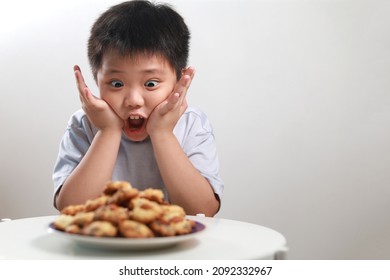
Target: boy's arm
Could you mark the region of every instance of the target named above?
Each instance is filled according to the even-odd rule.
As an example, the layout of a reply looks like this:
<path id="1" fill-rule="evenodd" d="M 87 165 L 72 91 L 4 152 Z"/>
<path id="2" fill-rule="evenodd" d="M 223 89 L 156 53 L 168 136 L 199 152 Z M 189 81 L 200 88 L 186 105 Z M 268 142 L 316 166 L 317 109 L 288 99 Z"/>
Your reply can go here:
<path id="1" fill-rule="evenodd" d="M 119 118 L 112 110 L 106 102 L 98 98 L 94 97 L 84 82 L 80 69 L 76 66 L 74 69 L 82 106 L 88 118 L 99 130 L 95 136 L 91 145 L 83 158 L 64 183 L 56 197 L 56 208 L 61 209 L 68 205 L 84 203 L 88 199 L 96 197 L 102 193 L 104 186 L 111 178 L 117 156 L 121 138 L 123 122 Z"/>
<path id="2" fill-rule="evenodd" d="M 185 209 L 186 213 L 194 215 L 200 213 L 210 216 L 214 216 L 217 212 L 219 208 L 219 202 L 215 195 L 211 186 L 208 182 L 193 165 L 187 156 L 183 151 L 176 137 L 173 133 L 173 129 L 178 120 L 185 110 L 187 106 L 185 97 L 188 89 L 194 76 L 194 68 L 188 68 L 172 93 L 167 100 L 156 107 L 149 120 L 147 125 L 147 129 L 152 141 L 155 157 L 160 170 L 161 175 L 168 192 L 171 202 L 180 205 Z"/>
<path id="3" fill-rule="evenodd" d="M 162 177 L 172 203 L 180 205 L 184 208 L 187 214 L 194 215 L 202 213 L 208 216 L 214 216 L 217 212 L 219 208 L 219 202 L 215 195 L 211 186 L 209 183 L 192 164 L 188 157 L 184 153 L 175 135 L 171 134 L 155 136 L 152 140 L 155 156 Z"/>

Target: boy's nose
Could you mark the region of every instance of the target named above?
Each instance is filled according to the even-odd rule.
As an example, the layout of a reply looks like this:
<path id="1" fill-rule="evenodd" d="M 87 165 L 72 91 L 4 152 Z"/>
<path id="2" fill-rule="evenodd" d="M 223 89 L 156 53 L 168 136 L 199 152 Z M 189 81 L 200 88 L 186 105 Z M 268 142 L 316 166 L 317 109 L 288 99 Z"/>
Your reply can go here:
<path id="1" fill-rule="evenodd" d="M 139 107 L 143 105 L 144 104 L 144 100 L 142 94 L 139 92 L 135 90 L 133 90 L 128 92 L 125 98 L 125 106 L 128 107 Z"/>

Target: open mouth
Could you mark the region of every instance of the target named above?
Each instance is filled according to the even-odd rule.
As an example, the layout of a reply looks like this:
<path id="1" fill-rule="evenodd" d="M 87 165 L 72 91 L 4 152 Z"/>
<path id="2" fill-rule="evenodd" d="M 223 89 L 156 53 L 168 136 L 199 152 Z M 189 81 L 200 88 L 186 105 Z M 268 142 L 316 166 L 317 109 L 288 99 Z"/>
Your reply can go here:
<path id="1" fill-rule="evenodd" d="M 145 121 L 145 118 L 144 118 L 140 116 L 130 116 L 128 119 L 128 125 L 131 131 L 132 130 L 138 130 L 142 128 Z"/>

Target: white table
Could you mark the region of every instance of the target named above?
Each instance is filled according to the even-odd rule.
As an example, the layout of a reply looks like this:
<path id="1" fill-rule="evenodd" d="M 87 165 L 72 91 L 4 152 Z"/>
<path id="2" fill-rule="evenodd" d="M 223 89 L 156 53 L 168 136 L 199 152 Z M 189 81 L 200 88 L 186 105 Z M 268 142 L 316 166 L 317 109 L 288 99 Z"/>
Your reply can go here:
<path id="1" fill-rule="evenodd" d="M 56 216 L 44 216 L 0 222 L 0 259 L 22 259 L 27 260 L 36 259 L 40 260 L 57 259 L 63 260 L 68 259 L 87 259 L 91 260 L 98 259 L 179 259 L 184 260 L 207 259 L 218 259 L 222 260 L 233 259 L 284 259 L 286 250 L 286 239 L 278 232 L 269 228 L 254 224 L 227 219 L 190 216 L 188 217 L 206 225 L 206 230 L 198 237 L 170 247 L 153 250 L 135 251 L 112 251 L 84 247 L 70 240 L 58 237 L 48 232 L 48 225 L 55 220 Z"/>

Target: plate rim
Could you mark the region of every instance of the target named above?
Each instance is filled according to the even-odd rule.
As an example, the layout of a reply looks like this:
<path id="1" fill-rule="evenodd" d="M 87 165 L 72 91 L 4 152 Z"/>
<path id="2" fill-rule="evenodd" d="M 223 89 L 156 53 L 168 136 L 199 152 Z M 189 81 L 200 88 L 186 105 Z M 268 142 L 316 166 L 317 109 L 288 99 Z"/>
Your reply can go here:
<path id="1" fill-rule="evenodd" d="M 74 234 L 65 232 L 55 228 L 53 225 L 54 221 L 50 223 L 47 229 L 48 233 L 57 235 L 77 243 L 81 245 L 85 245 L 89 247 L 101 248 L 110 249 L 151 249 L 156 248 L 165 247 L 189 240 L 195 238 L 204 233 L 206 229 L 206 225 L 200 222 L 192 220 L 196 223 L 194 229 L 191 233 L 181 235 L 169 236 L 165 237 L 137 238 L 115 237 L 97 237 L 78 234 Z"/>

